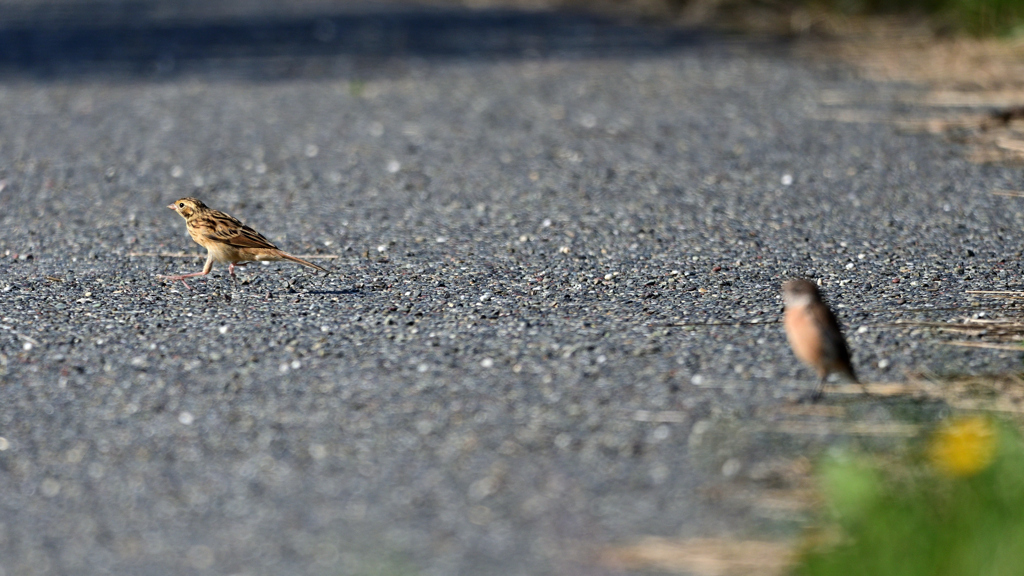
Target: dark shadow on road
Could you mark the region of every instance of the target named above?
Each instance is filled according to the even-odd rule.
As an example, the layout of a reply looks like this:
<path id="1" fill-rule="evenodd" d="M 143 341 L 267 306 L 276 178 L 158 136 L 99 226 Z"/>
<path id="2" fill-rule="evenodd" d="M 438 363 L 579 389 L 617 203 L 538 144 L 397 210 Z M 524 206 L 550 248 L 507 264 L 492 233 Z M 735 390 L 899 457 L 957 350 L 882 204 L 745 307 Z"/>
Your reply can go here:
<path id="1" fill-rule="evenodd" d="M 190 75 L 255 80 L 360 76 L 385 62 L 412 58 L 431 59 L 474 59 L 579 58 L 654 55 L 689 48 L 706 42 L 710 36 L 705 32 L 618 21 L 594 14 L 486 9 L 404 7 L 391 4 L 354 6 L 343 2 L 317 6 L 316 10 L 269 11 L 259 7 L 246 13 L 222 10 L 167 10 L 156 0 L 149 2 L 86 2 L 0 5 L 0 78 L 65 79 L 98 76 L 154 80 Z"/>

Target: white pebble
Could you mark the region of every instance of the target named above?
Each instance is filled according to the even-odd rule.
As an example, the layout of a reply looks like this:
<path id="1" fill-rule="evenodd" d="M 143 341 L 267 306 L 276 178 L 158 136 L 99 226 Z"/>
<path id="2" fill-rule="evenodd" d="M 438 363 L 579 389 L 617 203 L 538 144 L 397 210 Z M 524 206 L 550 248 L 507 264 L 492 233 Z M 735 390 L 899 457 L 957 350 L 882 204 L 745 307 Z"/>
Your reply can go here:
<path id="1" fill-rule="evenodd" d="M 401 165 L 399 161 L 395 160 L 392 160 L 388 162 L 386 169 L 390 173 L 397 173 L 401 169 Z"/>
<path id="2" fill-rule="evenodd" d="M 22 347 L 24 351 L 29 351 L 33 348 L 33 344 L 30 342 L 24 342 Z"/>
<path id="3" fill-rule="evenodd" d="M 223 325 L 219 327 L 218 330 L 220 334 L 225 334 L 229 329 L 230 328 L 226 325 Z"/>
<path id="4" fill-rule="evenodd" d="M 788 174 L 784 174 L 781 178 L 781 184 L 785 186 L 789 186 L 792 185 L 793 181 L 793 177 L 792 175 L 787 173 Z"/>
<path id="5" fill-rule="evenodd" d="M 179 414 L 178 419 L 179 422 L 184 425 L 191 425 L 194 421 L 194 416 L 190 412 L 184 411 Z"/>
<path id="6" fill-rule="evenodd" d="M 494 365 L 494 360 L 490 358 L 483 358 L 485 359 L 481 360 L 480 365 L 484 368 L 492 368 Z"/>
<path id="7" fill-rule="evenodd" d="M 732 477 L 739 473 L 742 467 L 741 463 L 738 459 L 734 458 L 730 458 L 723 464 L 722 471 L 722 475 L 728 478 Z"/>
<path id="8" fill-rule="evenodd" d="M 569 447 L 572 441 L 571 435 L 567 433 L 560 433 L 555 437 L 554 442 L 555 446 L 560 449 L 565 449 Z"/>
<path id="9" fill-rule="evenodd" d="M 50 478 L 45 478 L 40 485 L 40 491 L 44 497 L 52 498 L 58 495 L 61 489 L 61 485 L 56 479 Z"/>

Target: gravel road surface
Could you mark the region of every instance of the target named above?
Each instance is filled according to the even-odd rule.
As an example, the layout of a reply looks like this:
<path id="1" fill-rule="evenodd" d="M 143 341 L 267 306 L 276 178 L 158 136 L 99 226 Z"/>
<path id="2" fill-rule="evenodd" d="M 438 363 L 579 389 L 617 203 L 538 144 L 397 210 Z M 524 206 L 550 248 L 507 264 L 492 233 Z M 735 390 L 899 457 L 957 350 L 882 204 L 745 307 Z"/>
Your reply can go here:
<path id="1" fill-rule="evenodd" d="M 817 278 L 846 328 L 856 367 L 868 382 L 903 381 L 908 373 L 989 373 L 1020 369 L 1019 353 L 948 346 L 948 336 L 885 326 L 901 318 L 938 321 L 998 313 L 1005 304 L 976 300 L 965 291 L 1020 289 L 1023 203 L 990 191 L 1019 188 L 1019 169 L 970 164 L 957 144 L 880 123 L 829 122 L 825 94 L 840 92 L 876 114 L 914 113 L 890 95 L 909 88 L 861 81 L 847 68 L 798 60 L 786 44 L 569 14 L 300 2 L 288 9 L 216 1 L 193 5 L 150 3 L 14 4 L 0 21 L 0 574 L 451 575 L 640 574 L 600 561 L 600 548 L 646 536 L 776 538 L 797 532 L 804 515 L 729 495 L 786 486 L 780 466 L 857 439 L 827 431 L 834 419 L 891 427 L 941 417 L 942 404 L 832 393 L 819 408 L 792 404 L 815 384 L 813 372 L 795 362 L 781 330 L 779 284 L 794 275 Z M 233 283 L 222 266 L 187 289 L 155 275 L 199 271 L 205 255 L 166 204 L 193 195 L 255 227 L 283 249 L 333 269 L 328 276 L 288 263 L 247 266 Z"/>

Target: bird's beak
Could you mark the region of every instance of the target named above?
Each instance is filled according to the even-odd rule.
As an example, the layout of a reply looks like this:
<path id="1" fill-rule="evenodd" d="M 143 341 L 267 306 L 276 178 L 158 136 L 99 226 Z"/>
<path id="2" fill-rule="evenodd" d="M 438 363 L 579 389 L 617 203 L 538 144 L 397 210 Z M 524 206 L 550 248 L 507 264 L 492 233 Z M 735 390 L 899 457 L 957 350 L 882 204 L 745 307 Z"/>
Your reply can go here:
<path id="1" fill-rule="evenodd" d="M 176 208 L 175 204 L 171 203 L 173 204 L 168 205 L 167 208 L 174 210 L 176 210 Z"/>

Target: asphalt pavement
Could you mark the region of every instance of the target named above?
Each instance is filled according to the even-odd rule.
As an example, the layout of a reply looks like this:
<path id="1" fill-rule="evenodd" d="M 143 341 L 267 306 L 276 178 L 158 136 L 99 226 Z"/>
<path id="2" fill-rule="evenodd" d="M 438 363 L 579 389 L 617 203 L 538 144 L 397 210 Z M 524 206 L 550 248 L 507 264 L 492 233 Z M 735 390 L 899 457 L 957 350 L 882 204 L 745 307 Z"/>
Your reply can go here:
<path id="1" fill-rule="evenodd" d="M 600 548 L 646 536 L 783 538 L 797 532 L 807 515 L 722 496 L 722 488 L 780 487 L 775 466 L 858 440 L 830 433 L 778 432 L 773 422 L 824 423 L 828 415 L 793 403 L 814 386 L 814 373 L 794 360 L 781 329 L 779 285 L 791 276 L 816 278 L 847 331 L 856 369 L 869 382 L 901 382 L 911 374 L 980 374 L 1020 370 L 1020 353 L 951 346 L 943 334 L 890 327 L 899 319 L 942 320 L 998 313 L 1009 304 L 978 301 L 967 290 L 1020 290 L 1022 201 L 990 192 L 1020 187 L 1019 168 L 969 163 L 960 144 L 890 124 L 828 121 L 822 94 L 841 92 L 879 115 L 909 112 L 892 94 L 908 87 L 863 81 L 847 65 L 803 61 L 781 40 L 737 37 L 583 14 L 365 4 L 301 3 L 289 8 L 209 2 L 178 11 L 157 3 L 15 4 L 0 19 L 0 574 L 251 575 L 308 574 L 539 575 L 641 573 L 600 562 Z M 284 249 L 332 269 L 328 276 L 290 263 L 250 264 L 232 282 L 223 266 L 186 287 L 155 276 L 200 271 L 205 256 L 167 203 L 191 195 L 248 223 Z M 833 393 L 822 402 L 869 426 L 932 421 L 949 411 L 941 404 Z"/>

